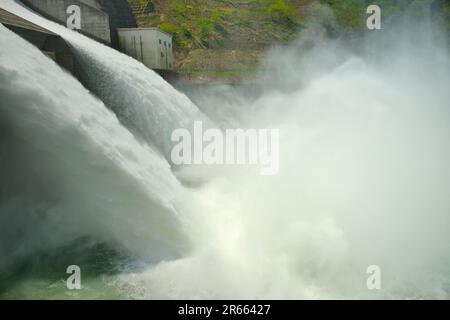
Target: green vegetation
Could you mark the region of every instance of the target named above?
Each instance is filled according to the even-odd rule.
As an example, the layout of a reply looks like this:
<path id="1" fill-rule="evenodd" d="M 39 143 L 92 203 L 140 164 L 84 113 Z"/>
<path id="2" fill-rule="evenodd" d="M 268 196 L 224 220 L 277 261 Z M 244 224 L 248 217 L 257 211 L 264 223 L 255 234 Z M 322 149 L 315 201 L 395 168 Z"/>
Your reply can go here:
<path id="1" fill-rule="evenodd" d="M 286 3 L 284 0 L 272 0 L 268 5 L 267 13 L 272 19 L 276 23 L 288 26 L 297 26 L 298 16 L 295 7 Z"/>
<path id="2" fill-rule="evenodd" d="M 149 3 L 155 8 L 155 12 L 149 12 L 144 17 L 138 16 L 138 25 L 143 26 L 156 26 L 174 35 L 175 45 L 178 52 L 200 48 L 214 48 L 252 46 L 273 43 L 274 41 L 283 42 L 293 40 L 302 21 L 301 10 L 295 4 L 312 2 L 309 0 L 211 0 L 207 1 L 197 0 L 129 0 L 130 4 L 138 10 L 148 7 Z"/>
<path id="3" fill-rule="evenodd" d="M 337 22 L 339 25 L 345 28 L 363 28 L 365 24 L 367 4 L 360 0 L 330 0 L 325 2 L 330 5 L 330 6 L 334 12 Z"/>

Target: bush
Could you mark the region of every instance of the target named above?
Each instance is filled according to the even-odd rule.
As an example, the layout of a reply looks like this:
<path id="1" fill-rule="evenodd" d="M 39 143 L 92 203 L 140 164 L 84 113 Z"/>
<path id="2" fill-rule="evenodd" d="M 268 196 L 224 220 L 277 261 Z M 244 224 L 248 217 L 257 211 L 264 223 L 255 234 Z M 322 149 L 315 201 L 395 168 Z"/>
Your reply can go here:
<path id="1" fill-rule="evenodd" d="M 268 7 L 267 11 L 272 20 L 275 22 L 291 26 L 297 24 L 297 15 L 296 8 L 288 4 L 283 0 L 273 0 L 271 4 Z"/>
<path id="2" fill-rule="evenodd" d="M 198 21 L 198 27 L 200 32 L 200 36 L 202 40 L 208 39 L 209 38 L 211 34 L 212 24 L 209 20 L 204 18 L 200 18 Z"/>
<path id="3" fill-rule="evenodd" d="M 185 5 L 179 4 L 177 4 L 173 6 L 171 10 L 173 15 L 173 16 L 180 17 L 185 17 L 187 13 L 187 7 Z"/>
<path id="4" fill-rule="evenodd" d="M 358 28 L 363 26 L 364 24 L 367 6 L 365 5 L 364 1 L 358 0 L 338 0 L 340 1 L 332 0 L 328 0 L 328 2 L 331 6 L 336 16 L 338 23 L 345 28 Z"/>
<path id="5" fill-rule="evenodd" d="M 159 25 L 159 29 L 160 29 L 175 36 L 175 35 L 178 31 L 178 27 L 169 23 L 163 23 Z"/>
<path id="6" fill-rule="evenodd" d="M 192 39 L 193 37 L 191 29 L 187 23 L 182 23 L 181 26 L 182 33 L 185 38 L 188 39 Z"/>

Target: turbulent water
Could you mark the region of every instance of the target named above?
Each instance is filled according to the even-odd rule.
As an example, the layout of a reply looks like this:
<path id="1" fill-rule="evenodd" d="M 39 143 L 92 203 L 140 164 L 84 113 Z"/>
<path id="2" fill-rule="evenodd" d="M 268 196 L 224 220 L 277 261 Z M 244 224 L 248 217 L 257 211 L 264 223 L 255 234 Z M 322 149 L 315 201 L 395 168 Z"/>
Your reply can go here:
<path id="1" fill-rule="evenodd" d="M 176 198 L 182 193 L 180 184 L 170 170 L 170 166 L 156 147 L 138 141 L 132 133 L 120 124 L 118 119 L 101 101 L 94 97 L 76 80 L 30 44 L 0 25 L 1 30 L 0 67 L 1 116 L 0 123 L 2 149 L 0 160 L 2 169 L 0 231 L 0 266 L 4 267 L 31 254 L 43 251 L 47 252 L 68 244 L 81 237 L 94 237 L 98 241 L 107 242 L 121 250 L 128 250 L 148 261 L 159 261 L 165 258 L 174 258 L 186 253 L 189 243 L 180 225 L 183 220 L 178 211 Z M 61 27 L 34 16 L 15 4 L 1 2 L 3 6 L 57 31 L 61 29 L 67 34 L 72 34 Z M 169 90 L 170 86 L 151 71 L 146 70 L 147 78 L 152 79 L 156 86 Z M 102 47 L 74 32 L 73 37 L 83 39 L 95 52 Z M 189 100 L 171 88 L 172 101 L 180 100 Z M 180 103 L 179 111 L 173 101 L 173 113 L 189 110 L 190 106 Z M 163 97 L 164 91 L 154 89 L 153 97 Z M 143 67 L 129 58 L 131 66 Z M 147 125 L 150 129 L 157 124 L 149 121 Z"/>
<path id="2" fill-rule="evenodd" d="M 83 298 L 396 298 L 449 298 L 450 292 L 450 104 L 450 57 L 444 33 L 430 23 L 407 24 L 368 38 L 353 51 L 342 41 L 324 41 L 315 31 L 313 47 L 305 33 L 290 47 L 269 51 L 257 94 L 247 95 L 244 90 L 222 86 L 192 95 L 199 107 L 143 65 L 115 51 L 35 15 L 12 1 L 1 1 L 0 5 L 62 36 L 71 47 L 84 72 L 82 81 L 96 96 L 31 45 L 0 25 L 0 169 L 0 297 Z M 209 118 L 220 125 L 280 129 L 280 174 L 262 177 L 256 167 L 185 167 L 174 174 L 167 157 L 171 148 L 170 134 L 174 128 L 190 127 L 193 121 Z M 77 263 L 83 270 L 82 290 L 73 294 L 65 288 L 65 267 Z M 366 288 L 367 266 L 378 265 L 382 271 L 382 290 L 371 291 Z M 188 188 L 178 181 L 196 182 Z"/>

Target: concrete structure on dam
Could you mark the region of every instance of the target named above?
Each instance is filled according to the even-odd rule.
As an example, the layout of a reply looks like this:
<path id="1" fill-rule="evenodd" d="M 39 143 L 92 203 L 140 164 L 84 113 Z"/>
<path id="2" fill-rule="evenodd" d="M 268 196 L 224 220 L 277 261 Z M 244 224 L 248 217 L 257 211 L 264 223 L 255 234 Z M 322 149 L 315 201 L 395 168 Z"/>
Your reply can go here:
<path id="1" fill-rule="evenodd" d="M 121 51 L 131 56 L 145 65 L 150 68 L 158 71 L 161 70 L 173 70 L 174 63 L 172 43 L 172 36 L 169 34 L 157 28 L 123 28 L 118 29 L 119 39 L 119 47 Z"/>
<path id="2" fill-rule="evenodd" d="M 72 29 L 76 29 L 85 34 L 101 42 L 109 44 L 111 43 L 111 34 L 109 16 L 106 12 L 102 11 L 100 6 L 96 0 L 23 0 L 24 4 L 46 17 L 50 19 L 65 25 Z"/>

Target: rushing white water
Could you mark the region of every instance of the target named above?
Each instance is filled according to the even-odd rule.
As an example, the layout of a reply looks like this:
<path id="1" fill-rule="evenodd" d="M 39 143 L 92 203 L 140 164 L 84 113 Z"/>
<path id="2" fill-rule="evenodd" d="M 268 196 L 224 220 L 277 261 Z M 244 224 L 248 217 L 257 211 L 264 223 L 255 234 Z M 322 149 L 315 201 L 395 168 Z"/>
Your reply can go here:
<path id="1" fill-rule="evenodd" d="M 278 72 L 261 78 L 273 80 L 256 99 L 240 96 L 242 91 L 228 90 L 234 102 L 203 96 L 201 107 L 215 117 L 217 123 L 280 129 L 280 173 L 274 177 L 260 176 L 257 168 L 186 168 L 182 173 L 190 179 L 201 179 L 204 183 L 188 190 L 180 186 L 161 154 L 168 154 L 171 130 L 205 118 L 190 101 L 153 73 L 129 58 L 37 16 L 11 1 L 2 1 L 1 5 L 59 34 L 70 43 L 85 69 L 94 71 L 85 80 L 129 129 L 147 142 L 141 144 L 100 101 L 91 96 L 80 84 L 30 45 L 0 26 L 0 54 L 0 111 L 2 188 L 0 208 L 1 252 L 25 253 L 40 249 L 48 251 L 82 235 L 94 236 L 111 244 L 141 254 L 134 265 L 145 261 L 144 270 L 123 272 L 111 281 L 126 298 L 448 298 L 450 293 L 450 149 L 450 92 L 450 54 L 440 31 L 428 23 L 409 25 L 383 33 L 381 39 L 370 37 L 358 55 L 339 42 L 322 43 L 307 51 L 301 42 L 289 49 L 275 50 L 268 57 L 269 68 Z M 382 291 L 369 291 L 366 286 L 366 267 L 377 264 L 382 269 Z M 191 251 L 184 247 L 184 233 L 192 245 Z M 218 113 L 210 108 L 224 108 Z"/>
<path id="2" fill-rule="evenodd" d="M 166 160 L 150 147 L 140 144 L 119 122 L 103 103 L 92 96 L 72 77 L 30 44 L 0 25 L 0 80 L 1 112 L 0 123 L 2 146 L 0 161 L 2 185 L 0 215 L 1 263 L 6 263 L 10 255 L 21 255 L 40 249 L 47 250 L 84 235 L 93 235 L 105 241 L 110 241 L 154 259 L 178 255 L 186 249 L 182 241 L 175 199 L 180 187 Z"/>

